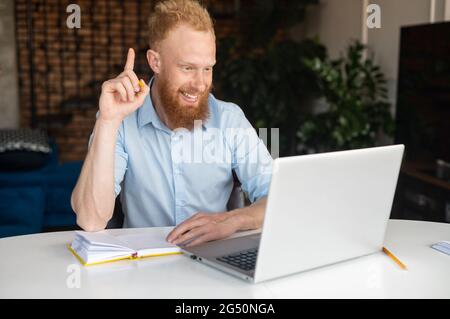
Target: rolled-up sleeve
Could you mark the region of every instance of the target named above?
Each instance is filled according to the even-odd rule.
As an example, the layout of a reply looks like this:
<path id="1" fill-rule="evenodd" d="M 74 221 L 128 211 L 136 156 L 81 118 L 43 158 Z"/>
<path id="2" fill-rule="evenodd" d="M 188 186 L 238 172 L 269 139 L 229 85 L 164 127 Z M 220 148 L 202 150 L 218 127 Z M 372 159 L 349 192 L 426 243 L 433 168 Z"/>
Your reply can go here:
<path id="1" fill-rule="evenodd" d="M 121 184 L 124 178 L 128 163 L 128 154 L 126 153 L 124 145 L 123 121 L 119 128 L 117 136 L 115 151 L 114 172 L 114 177 L 115 183 L 114 187 L 116 197 L 120 193 L 121 189 Z M 90 136 L 88 144 L 89 149 L 94 135 L 93 132 Z M 98 118 L 98 112 L 97 115 Z"/>
<path id="2" fill-rule="evenodd" d="M 243 112 L 236 106 L 236 108 L 229 120 L 227 131 L 227 142 L 232 151 L 232 167 L 242 185 L 242 189 L 246 192 L 249 198 L 252 203 L 268 195 L 272 171 L 272 164 L 273 160 L 264 143 L 259 137 L 255 130 L 246 118 Z"/>

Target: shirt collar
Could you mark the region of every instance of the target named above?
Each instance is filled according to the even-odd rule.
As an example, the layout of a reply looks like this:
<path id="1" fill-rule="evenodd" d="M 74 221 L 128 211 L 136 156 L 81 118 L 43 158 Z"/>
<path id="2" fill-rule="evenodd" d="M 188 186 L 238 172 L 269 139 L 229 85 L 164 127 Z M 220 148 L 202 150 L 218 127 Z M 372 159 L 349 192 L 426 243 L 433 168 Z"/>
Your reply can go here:
<path id="1" fill-rule="evenodd" d="M 151 97 L 151 91 L 145 99 L 143 104 L 138 110 L 138 122 L 139 128 L 147 124 L 152 123 L 156 127 L 164 130 L 168 129 L 160 119 L 153 105 Z M 211 104 L 215 103 L 213 96 L 210 93 L 208 99 L 209 114 L 209 118 L 201 123 L 204 129 L 212 127 L 213 123 L 213 116 L 212 111 Z M 150 88 L 153 83 L 154 77 L 152 77 L 149 82 L 148 85 Z"/>

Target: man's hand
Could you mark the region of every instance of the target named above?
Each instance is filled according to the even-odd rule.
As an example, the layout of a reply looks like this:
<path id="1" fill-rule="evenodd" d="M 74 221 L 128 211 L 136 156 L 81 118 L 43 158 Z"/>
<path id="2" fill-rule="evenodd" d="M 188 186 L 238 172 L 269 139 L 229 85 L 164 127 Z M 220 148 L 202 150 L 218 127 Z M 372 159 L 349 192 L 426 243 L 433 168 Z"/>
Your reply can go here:
<path id="1" fill-rule="evenodd" d="M 198 213 L 186 220 L 175 228 L 167 237 L 167 241 L 175 245 L 189 242 L 186 247 L 197 245 L 204 242 L 225 238 L 236 232 L 239 228 L 234 215 L 229 212 L 217 213 L 213 214 L 207 213 Z"/>
<path id="2" fill-rule="evenodd" d="M 167 241 L 173 244 L 178 245 L 186 243 L 186 247 L 197 245 L 209 241 L 216 240 L 225 238 L 238 231 L 258 229 L 262 226 L 267 201 L 267 197 L 263 197 L 249 206 L 227 212 L 211 214 L 212 213 L 198 213 L 185 221 L 173 229 L 167 237 Z"/>
<path id="3" fill-rule="evenodd" d="M 102 85 L 102 90 L 99 103 L 100 115 L 100 119 L 119 123 L 128 115 L 133 112 L 143 104 L 145 98 L 150 90 L 143 80 L 141 80 L 141 87 L 139 84 L 139 80 L 133 70 L 134 66 L 135 55 L 134 50 L 130 48 L 128 51 L 127 60 L 123 72 L 116 77 L 116 78 L 105 81 Z"/>

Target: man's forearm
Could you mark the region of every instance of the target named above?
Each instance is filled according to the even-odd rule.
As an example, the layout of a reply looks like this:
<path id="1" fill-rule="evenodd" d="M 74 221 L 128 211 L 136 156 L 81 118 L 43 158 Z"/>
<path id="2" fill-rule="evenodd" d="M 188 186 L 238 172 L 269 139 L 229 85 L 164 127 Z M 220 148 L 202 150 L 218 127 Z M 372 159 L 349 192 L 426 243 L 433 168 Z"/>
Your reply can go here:
<path id="1" fill-rule="evenodd" d="M 105 121 L 98 119 L 95 125 L 93 138 L 78 180 L 73 192 L 71 202 L 73 208 L 77 215 L 77 222 L 79 226 L 88 231 L 94 231 L 104 229 L 113 212 L 115 199 L 114 184 L 114 158 L 117 133 L 119 124 L 115 122 Z"/>
<path id="2" fill-rule="evenodd" d="M 229 215 L 237 225 L 238 231 L 256 229 L 261 228 L 263 223 L 266 207 L 267 201 L 267 197 L 262 197 L 251 205 L 246 207 L 233 210 L 228 213 Z"/>

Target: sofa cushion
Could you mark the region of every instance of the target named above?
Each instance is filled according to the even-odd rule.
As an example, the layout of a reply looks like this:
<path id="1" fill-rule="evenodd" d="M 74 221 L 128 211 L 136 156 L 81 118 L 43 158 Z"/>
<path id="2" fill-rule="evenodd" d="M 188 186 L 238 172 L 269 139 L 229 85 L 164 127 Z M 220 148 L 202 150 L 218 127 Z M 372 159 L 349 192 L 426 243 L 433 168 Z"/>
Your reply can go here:
<path id="1" fill-rule="evenodd" d="M 45 194 L 43 188 L 39 187 L 17 187 L 1 188 L 0 186 L 0 198 L 2 199 L 0 202 L 0 237 L 13 236 L 40 232 L 42 230 L 44 210 L 45 208 Z"/>
<path id="2" fill-rule="evenodd" d="M 76 225 L 76 216 L 71 207 L 70 201 L 72 189 L 72 187 L 51 187 L 47 193 L 46 197 L 46 201 L 44 219 L 44 227 L 72 226 Z"/>
<path id="3" fill-rule="evenodd" d="M 48 137 L 44 131 L 25 128 L 23 129 L 9 130 L 0 130 L 0 170 L 5 171 L 30 170 L 44 166 L 49 161 L 51 150 Z"/>

